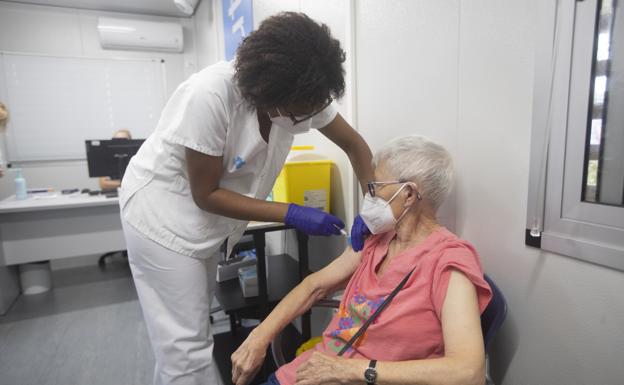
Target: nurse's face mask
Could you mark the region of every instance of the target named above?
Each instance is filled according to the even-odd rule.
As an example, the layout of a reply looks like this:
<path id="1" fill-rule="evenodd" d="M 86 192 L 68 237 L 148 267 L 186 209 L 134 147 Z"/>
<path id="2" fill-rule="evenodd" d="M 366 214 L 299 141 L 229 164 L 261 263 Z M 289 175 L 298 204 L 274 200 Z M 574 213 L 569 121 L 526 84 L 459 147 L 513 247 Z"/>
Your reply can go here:
<path id="1" fill-rule="evenodd" d="M 282 109 L 278 108 L 276 110 L 277 115 L 273 116 L 269 113 L 267 113 L 272 123 L 289 132 L 294 135 L 295 134 L 306 132 L 311 128 L 312 118 L 323 110 L 333 102 L 332 98 L 329 98 L 327 102 L 319 109 L 307 115 L 297 115 L 284 109 L 284 113 L 282 113 Z"/>
<path id="2" fill-rule="evenodd" d="M 307 120 L 301 119 L 301 117 L 290 114 L 291 115 L 282 115 L 280 109 L 277 109 L 277 115 L 272 117 L 269 113 L 269 117 L 272 123 L 294 135 L 300 133 L 307 132 L 311 127 L 311 119 L 308 118 Z"/>
<path id="3" fill-rule="evenodd" d="M 406 207 L 397 220 L 394 215 L 390 204 L 408 184 L 414 186 L 412 182 L 398 181 L 391 181 L 387 182 L 369 182 L 369 192 L 366 194 L 360 215 L 372 234 L 379 234 L 387 232 L 395 228 L 395 227 L 411 207 Z M 376 195 L 376 186 L 382 186 L 402 183 L 402 185 L 388 201 Z M 423 199 L 418 192 L 416 192 L 417 200 Z"/>

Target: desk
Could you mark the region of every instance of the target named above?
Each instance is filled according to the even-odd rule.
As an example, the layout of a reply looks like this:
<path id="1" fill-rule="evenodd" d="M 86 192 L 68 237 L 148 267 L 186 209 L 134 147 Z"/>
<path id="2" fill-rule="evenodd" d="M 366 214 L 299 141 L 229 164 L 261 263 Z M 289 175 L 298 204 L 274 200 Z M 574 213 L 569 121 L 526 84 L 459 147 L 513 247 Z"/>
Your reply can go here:
<path id="1" fill-rule="evenodd" d="M 103 196 L 90 196 L 86 194 L 60 195 L 16 201 L 14 195 L 0 202 L 0 265 L 12 265 L 94 254 L 101 254 L 112 251 L 126 249 L 120 216 L 118 198 L 107 198 Z M 247 228 L 247 233 L 253 234 L 264 247 L 264 236 L 261 241 L 258 235 L 270 231 L 274 231 L 284 225 L 277 223 L 268 223 L 250 222 Z"/>
<path id="2" fill-rule="evenodd" d="M 18 201 L 12 196 L 0 202 L 0 265 L 12 265 L 109 252 L 113 250 L 122 250 L 126 249 L 119 212 L 118 199 L 99 196 L 89 196 L 85 194 L 63 195 L 35 198 Z"/>
<path id="3" fill-rule="evenodd" d="M 125 250 L 125 243 L 121 225 L 117 198 L 106 198 L 102 196 L 74 195 L 57 195 L 16 201 L 14 196 L 0 201 L 0 266 L 6 266 L 107 252 L 113 250 Z M 0 291 L 0 314 L 4 314 L 19 295 L 19 287 L 16 267 L 0 269 L 4 281 Z"/>

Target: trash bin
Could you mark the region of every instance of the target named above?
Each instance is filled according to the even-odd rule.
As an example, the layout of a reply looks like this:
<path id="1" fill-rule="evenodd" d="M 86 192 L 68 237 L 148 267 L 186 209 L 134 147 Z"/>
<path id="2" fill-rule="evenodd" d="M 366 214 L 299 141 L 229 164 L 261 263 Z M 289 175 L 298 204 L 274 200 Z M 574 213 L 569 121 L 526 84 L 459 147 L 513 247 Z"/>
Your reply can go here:
<path id="1" fill-rule="evenodd" d="M 277 179 L 273 188 L 273 200 L 286 203 L 294 203 L 305 206 L 317 208 L 330 213 L 330 180 L 332 161 L 319 154 L 313 152 L 314 146 L 294 146 L 286 162 Z"/>
<path id="2" fill-rule="evenodd" d="M 50 261 L 43 261 L 41 262 L 36 262 L 19 265 L 19 273 L 22 292 L 25 295 L 31 295 L 43 293 L 49 291 L 52 285 L 51 278 L 51 268 Z"/>

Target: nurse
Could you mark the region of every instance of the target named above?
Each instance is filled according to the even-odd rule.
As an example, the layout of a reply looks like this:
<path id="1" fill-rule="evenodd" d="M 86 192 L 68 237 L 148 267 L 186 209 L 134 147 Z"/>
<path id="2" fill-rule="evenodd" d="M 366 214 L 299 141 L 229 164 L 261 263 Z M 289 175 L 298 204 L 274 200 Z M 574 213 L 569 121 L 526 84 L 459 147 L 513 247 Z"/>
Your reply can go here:
<path id="1" fill-rule="evenodd" d="M 177 88 L 165 107 L 155 131 L 145 142 L 126 170 L 120 189 L 120 206 L 130 265 L 156 360 L 154 384 L 217 384 L 212 361 L 213 340 L 210 331 L 209 314 L 220 245 L 227 241 L 228 253 L 241 236 L 250 220 L 283 222 L 307 234 L 336 236 L 345 225 L 340 219 L 317 209 L 265 200 L 282 168 L 295 135 L 316 128 L 346 152 L 363 187 L 372 179 L 371 151 L 359 134 L 337 113 L 333 101 L 343 95 L 345 87 L 343 65 L 345 54 L 326 26 L 317 23 L 302 13 L 283 13 L 267 19 L 239 47 L 235 61 L 217 63 L 193 75 Z"/>

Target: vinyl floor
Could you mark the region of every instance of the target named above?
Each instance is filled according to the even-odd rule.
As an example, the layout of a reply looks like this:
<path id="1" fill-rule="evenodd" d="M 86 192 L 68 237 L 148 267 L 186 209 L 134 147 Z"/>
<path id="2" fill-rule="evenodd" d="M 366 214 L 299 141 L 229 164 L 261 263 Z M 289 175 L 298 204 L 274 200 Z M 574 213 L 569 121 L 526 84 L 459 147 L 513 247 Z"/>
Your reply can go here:
<path id="1" fill-rule="evenodd" d="M 19 297 L 5 316 L 0 316 L 0 385 L 152 385 L 154 360 L 145 325 L 127 261 L 120 257 L 107 263 L 103 271 L 97 265 L 64 269 L 53 271 L 53 289 L 46 293 Z M 214 313 L 213 334 L 229 331 L 229 321 L 223 312 Z"/>

